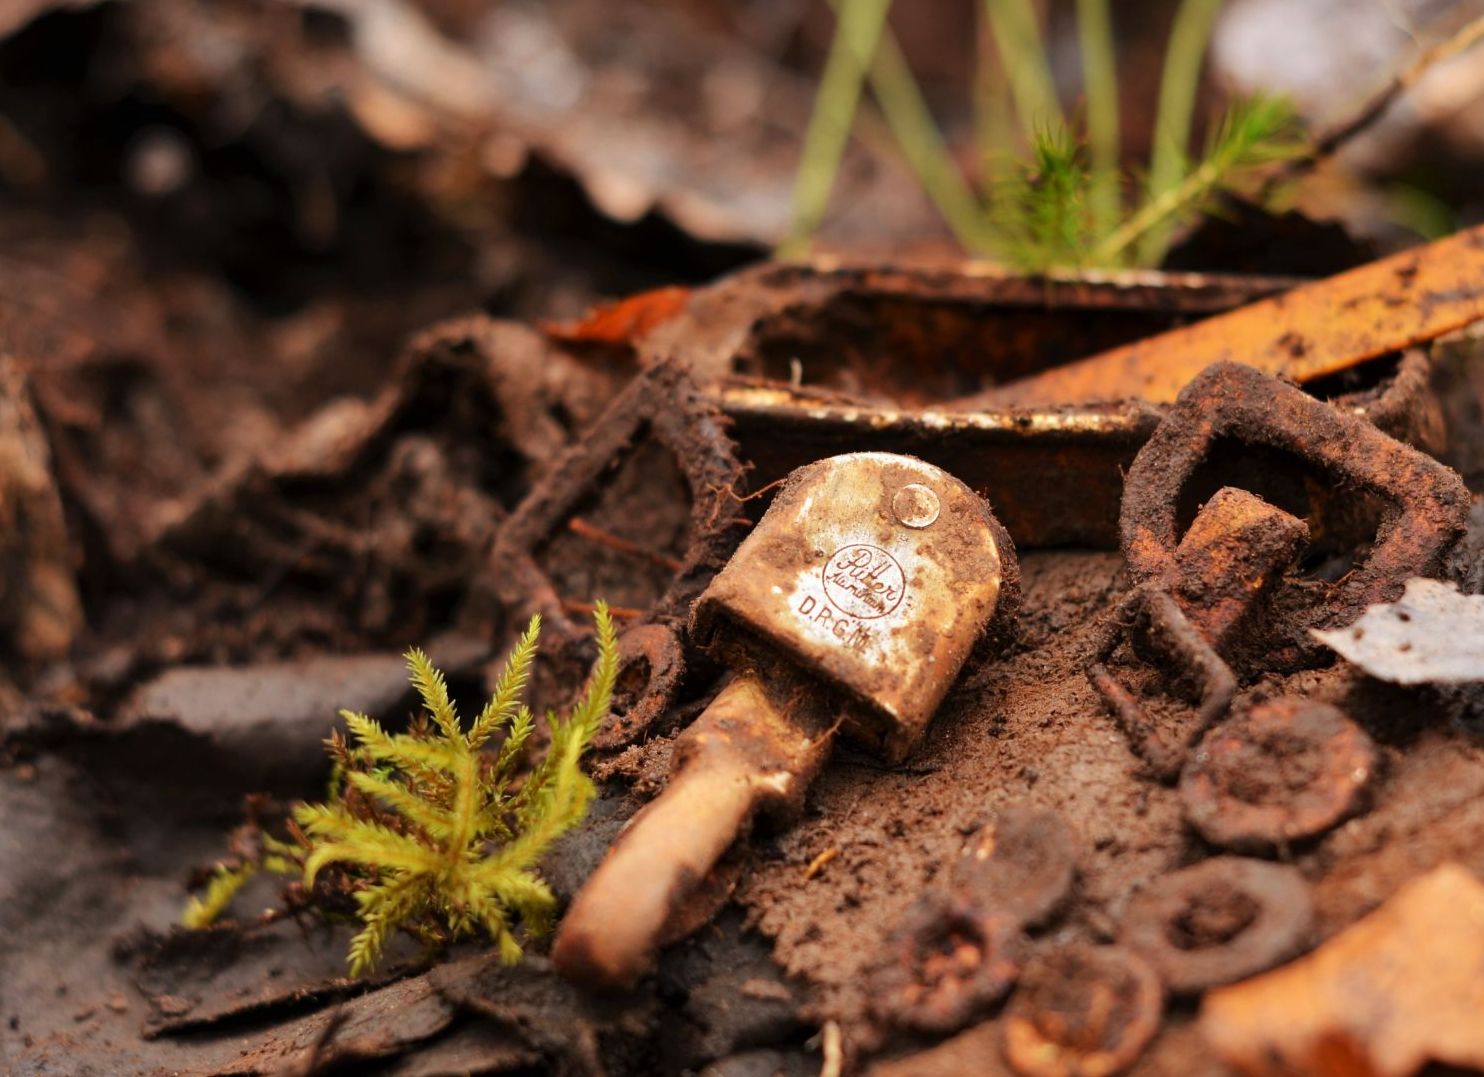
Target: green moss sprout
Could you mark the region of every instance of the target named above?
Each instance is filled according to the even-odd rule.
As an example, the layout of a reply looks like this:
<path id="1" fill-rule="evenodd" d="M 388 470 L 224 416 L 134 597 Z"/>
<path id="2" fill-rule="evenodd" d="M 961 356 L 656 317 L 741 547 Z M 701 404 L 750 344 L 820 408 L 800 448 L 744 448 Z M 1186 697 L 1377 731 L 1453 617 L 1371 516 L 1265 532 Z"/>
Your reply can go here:
<path id="1" fill-rule="evenodd" d="M 301 876 L 304 892 L 314 895 L 327 874 L 335 877 L 332 893 L 349 895 L 360 929 L 351 942 L 348 958 L 351 975 L 361 975 L 376 965 L 390 936 L 400 927 L 435 946 L 480 931 L 492 938 L 505 962 L 518 962 L 523 952 L 514 930 L 517 921 L 527 936 L 538 937 L 550 929 L 557 901 L 536 867 L 554 841 L 583 820 L 595 790 L 580 761 L 609 708 L 618 665 L 615 631 L 605 603 L 595 604 L 598 658 L 584 693 L 565 715 L 546 712 L 548 742 L 539 759 L 522 768 L 536 721 L 521 700 L 537 650 L 540 618 L 535 618 L 509 655 L 490 700 L 466 730 L 451 700 L 445 678 L 417 648 L 406 655 L 411 682 L 422 701 L 422 712 L 406 733 L 390 733 L 368 716 L 342 710 L 350 739 L 332 733 L 328 745 L 335 766 L 327 801 L 299 804 L 291 811 L 290 842 L 263 835 L 258 857 L 218 866 L 201 895 L 191 900 L 182 919 L 188 927 L 205 927 L 222 914 L 240 887 L 259 871 Z"/>

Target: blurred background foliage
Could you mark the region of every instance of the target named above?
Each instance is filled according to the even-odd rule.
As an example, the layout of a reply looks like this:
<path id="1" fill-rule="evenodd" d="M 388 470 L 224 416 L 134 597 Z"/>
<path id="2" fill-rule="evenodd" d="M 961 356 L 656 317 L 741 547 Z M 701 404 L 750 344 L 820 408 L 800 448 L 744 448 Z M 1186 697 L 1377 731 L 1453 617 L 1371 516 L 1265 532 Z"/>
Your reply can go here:
<path id="1" fill-rule="evenodd" d="M 864 105 L 874 104 L 921 185 L 964 250 L 1036 272 L 1068 267 L 1158 266 L 1177 231 L 1203 213 L 1220 213 L 1220 196 L 1268 165 L 1256 199 L 1264 203 L 1294 201 L 1277 180 L 1311 170 L 1392 112 L 1387 86 L 1398 101 L 1436 74 L 1433 89 L 1484 34 L 1479 15 L 1463 3 L 1433 11 L 1378 1 L 1375 12 L 1413 42 L 1410 58 L 1393 53 L 1394 71 L 1352 84 L 1348 93 L 1313 77 L 1315 70 L 1335 73 L 1334 55 L 1354 50 L 1325 46 L 1312 19 L 1330 20 L 1339 32 L 1345 16 L 1366 13 L 1318 3 L 1316 11 L 1293 13 L 1304 49 L 1287 48 L 1276 22 L 1290 14 L 1270 5 L 1181 0 L 1173 7 L 1161 60 L 1155 100 L 1132 105 L 1152 110 L 1152 123 L 1129 141 L 1123 136 L 1129 101 L 1120 92 L 1120 41 L 1110 0 L 1078 0 L 1059 50 L 1056 18 L 1067 6 L 1023 0 L 983 0 L 976 13 L 970 132 L 954 141 L 942 131 L 889 22 L 890 0 L 830 0 L 837 22 L 822 75 L 795 185 L 793 230 L 779 250 L 785 255 L 804 253 L 823 219 L 843 151 Z M 1369 207 L 1387 224 L 1431 239 L 1457 225 L 1445 197 L 1401 176 Z M 1226 103 L 1206 121 L 1203 149 L 1194 152 L 1192 136 L 1208 53 L 1226 5 L 1233 56 L 1217 93 Z M 1305 95 L 1311 122 L 1347 103 L 1352 115 L 1308 136 L 1292 93 Z M 1295 70 L 1288 71 L 1251 52 L 1250 40 L 1267 19 L 1271 43 Z M 1453 68 L 1453 104 L 1479 100 L 1480 79 Z M 1118 18 L 1156 5 L 1122 5 Z M 1304 167 L 1279 171 L 1274 165 L 1302 159 Z M 1129 146 L 1148 155 L 1135 164 Z M 1431 19 L 1424 30 L 1412 18 Z"/>
<path id="2" fill-rule="evenodd" d="M 398 335 L 459 309 L 520 317 L 573 315 L 596 299 L 663 283 L 700 281 L 773 252 L 899 260 L 987 257 L 1018 267 L 1156 266 L 1320 273 L 1335 265 L 1326 245 L 1342 233 L 1370 252 L 1445 233 L 1484 215 L 1484 65 L 1476 51 L 1439 64 L 1339 153 L 1295 183 L 1263 184 L 1277 160 L 1346 118 L 1419 53 L 1484 14 L 1481 0 L 950 0 L 213 0 L 19 0 L 0 8 L 0 235 L 12 264 L 69 261 L 64 276 L 91 293 L 122 291 L 155 272 L 176 275 L 163 316 L 218 337 L 220 319 L 241 316 L 272 329 L 241 361 L 282 356 L 290 407 L 306 381 L 344 378 L 317 358 L 331 347 L 385 355 Z M 1196 234 L 1196 209 L 1219 209 Z"/>

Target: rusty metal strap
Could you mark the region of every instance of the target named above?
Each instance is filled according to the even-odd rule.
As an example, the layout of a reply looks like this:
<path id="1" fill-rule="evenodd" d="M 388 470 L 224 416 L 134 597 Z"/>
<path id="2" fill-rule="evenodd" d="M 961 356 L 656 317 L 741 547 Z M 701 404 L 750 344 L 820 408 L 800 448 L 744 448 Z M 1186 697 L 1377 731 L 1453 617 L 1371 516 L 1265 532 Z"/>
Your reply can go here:
<path id="1" fill-rule="evenodd" d="M 1364 361 L 1425 343 L 1484 318 L 1484 228 L 1484 224 L 1440 240 L 1196 323 L 1025 378 L 958 402 L 955 407 L 972 410 L 994 405 L 1050 404 L 1138 398 L 1155 403 L 1170 403 L 1204 367 L 1221 360 L 1235 361 L 1303 383 L 1339 372 Z"/>

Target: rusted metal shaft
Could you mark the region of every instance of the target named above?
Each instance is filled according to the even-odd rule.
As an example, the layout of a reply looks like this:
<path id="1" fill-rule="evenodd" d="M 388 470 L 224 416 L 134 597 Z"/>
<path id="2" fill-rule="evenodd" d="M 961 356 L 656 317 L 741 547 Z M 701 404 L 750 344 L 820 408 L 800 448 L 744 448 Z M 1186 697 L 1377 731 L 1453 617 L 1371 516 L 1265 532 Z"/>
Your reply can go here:
<path id="1" fill-rule="evenodd" d="M 828 754 L 833 728 L 797 711 L 797 700 L 785 715 L 776 694 L 750 673 L 733 678 L 677 744 L 675 770 L 663 794 L 639 813 L 577 897 L 564 920 L 553 949 L 553 962 L 564 975 L 596 987 L 627 987 L 647 971 L 670 914 L 704 878 L 759 809 L 787 806 L 808 785 Z"/>

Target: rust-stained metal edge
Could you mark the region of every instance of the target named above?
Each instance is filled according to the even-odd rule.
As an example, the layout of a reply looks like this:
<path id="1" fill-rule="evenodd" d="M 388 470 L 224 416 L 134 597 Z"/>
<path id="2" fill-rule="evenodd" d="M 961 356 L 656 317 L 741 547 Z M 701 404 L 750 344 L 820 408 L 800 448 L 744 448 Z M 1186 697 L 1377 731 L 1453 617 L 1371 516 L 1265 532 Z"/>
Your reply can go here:
<path id="1" fill-rule="evenodd" d="M 702 384 L 735 373 L 735 360 L 754 341 L 759 327 L 792 311 L 821 311 L 847 297 L 877 301 L 907 301 L 971 308 L 1161 312 L 1193 316 L 1221 313 L 1305 283 L 1302 278 L 1142 271 L 1021 276 L 983 262 L 897 266 L 818 259 L 808 262 L 768 262 L 729 275 L 697 291 L 671 316 L 644 326 L 632 342 L 642 365 L 678 357 Z"/>
<path id="2" fill-rule="evenodd" d="M 745 412 L 760 415 L 773 415 L 793 421 L 805 420 L 821 423 L 839 423 L 875 430 L 909 427 L 938 432 L 972 431 L 1003 433 L 1016 438 L 1056 433 L 1102 435 L 1148 431 L 1151 413 L 1146 409 L 1117 405 L 1083 408 L 1045 409 L 1012 409 L 967 413 L 958 413 L 935 409 L 914 410 L 810 401 L 807 396 L 777 386 L 749 385 L 716 386 L 708 395 L 730 416 Z"/>
<path id="3" fill-rule="evenodd" d="M 848 451 L 879 451 L 912 455 L 950 471 L 970 487 L 991 497 L 998 517 L 1020 546 L 1080 545 L 1107 548 L 1116 545 L 1116 522 L 1122 487 L 1121 475 L 1159 422 L 1159 410 L 1139 403 L 1083 408 L 1000 411 L 957 415 L 937 410 L 915 411 L 842 402 L 784 388 L 721 384 L 707 391 L 731 422 L 730 432 L 754 466 L 753 485 L 759 488 L 809 461 Z"/>
<path id="4" fill-rule="evenodd" d="M 899 288 L 917 293 L 926 285 L 946 290 L 932 293 L 932 299 L 959 296 L 1013 303 L 1019 295 L 1038 305 L 1048 301 L 1048 291 L 1063 293 L 1064 302 L 1093 307 L 1118 307 L 1132 294 L 1155 289 L 1168 309 L 1194 310 L 1207 305 L 1223 307 L 1234 297 L 1286 291 L 1312 280 L 1302 276 L 1168 271 L 1149 269 L 1081 270 L 1054 270 L 1028 276 L 996 263 L 973 260 L 942 262 L 900 262 L 892 266 L 821 256 L 807 260 L 768 263 L 766 277 L 803 273 L 834 282 L 869 284 L 885 292 Z M 1098 290 L 1076 296 L 1075 287 L 1084 285 Z"/>

